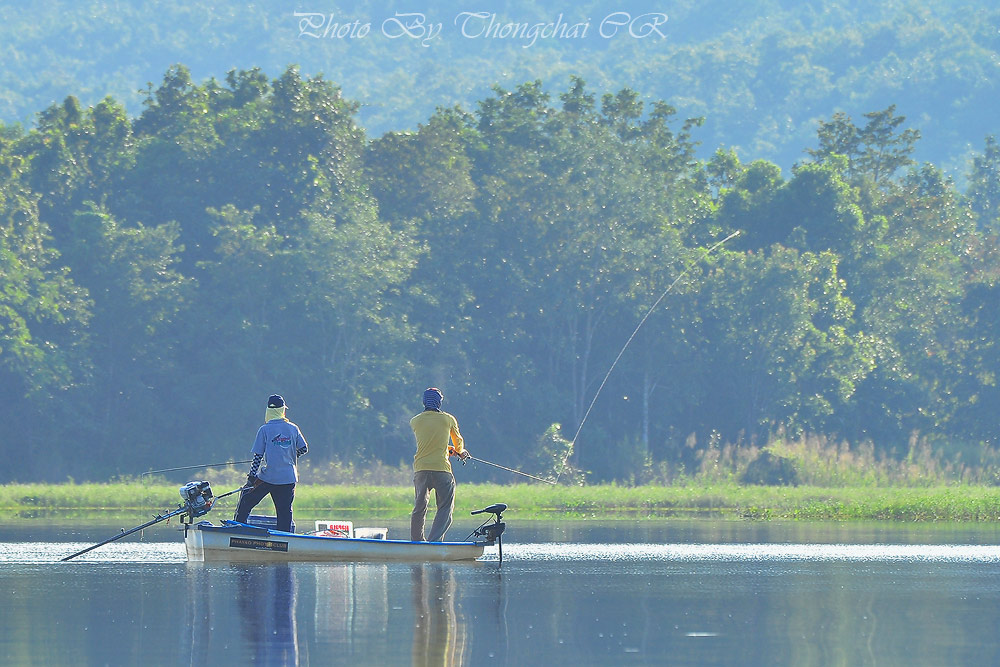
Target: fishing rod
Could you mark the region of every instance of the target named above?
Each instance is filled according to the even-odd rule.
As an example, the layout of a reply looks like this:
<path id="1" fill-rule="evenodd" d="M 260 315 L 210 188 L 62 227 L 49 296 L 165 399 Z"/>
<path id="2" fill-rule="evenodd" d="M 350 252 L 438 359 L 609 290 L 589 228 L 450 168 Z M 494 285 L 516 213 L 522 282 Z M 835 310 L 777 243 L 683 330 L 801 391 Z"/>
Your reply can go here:
<path id="1" fill-rule="evenodd" d="M 184 503 L 176 509 L 161 515 L 156 515 L 152 520 L 126 531 L 122 529 L 120 534 L 81 550 L 61 559 L 62 562 L 68 561 L 82 554 L 168 519 L 179 514 L 187 513 L 192 519 L 210 512 L 216 501 L 251 487 L 242 487 L 214 497 L 208 481 L 189 482 L 179 490 Z"/>
<path id="2" fill-rule="evenodd" d="M 249 459 L 244 461 L 234 461 L 222 463 L 215 463 L 186 466 L 149 471 L 140 474 L 140 479 L 147 475 L 191 469 L 235 465 L 252 462 Z"/>
<path id="3" fill-rule="evenodd" d="M 185 466 L 163 469 L 144 472 L 140 474 L 140 483 L 145 483 L 145 476 L 161 473 L 193 469 L 214 467 L 234 465 L 250 463 L 250 459 L 243 461 L 234 461 L 223 463 L 214 463 Z M 144 537 L 141 534 L 140 538 Z"/>
<path id="4" fill-rule="evenodd" d="M 510 472 L 517 474 L 539 481 L 550 484 L 555 485 L 555 481 L 544 479 L 543 478 L 528 474 L 518 470 L 507 467 L 488 461 L 469 455 L 466 457 L 461 459 L 464 466 L 466 459 L 486 464 Z"/>
<path id="5" fill-rule="evenodd" d="M 681 279 L 702 259 L 708 257 L 711 253 L 731 239 L 739 235 L 741 231 L 737 230 L 712 246 L 700 257 L 691 261 L 685 269 L 681 272 L 652 305 L 642 318 L 617 355 L 599 386 L 580 423 L 571 441 L 561 467 L 562 471 L 567 468 L 569 458 L 572 454 L 580 432 L 608 379 L 627 348 L 645 322 L 661 302 Z"/>

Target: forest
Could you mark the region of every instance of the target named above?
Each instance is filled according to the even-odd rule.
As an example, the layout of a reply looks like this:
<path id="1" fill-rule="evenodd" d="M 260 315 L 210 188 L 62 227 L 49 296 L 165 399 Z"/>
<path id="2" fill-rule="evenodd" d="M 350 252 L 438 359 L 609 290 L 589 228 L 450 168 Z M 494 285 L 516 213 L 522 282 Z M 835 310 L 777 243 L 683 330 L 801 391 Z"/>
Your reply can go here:
<path id="1" fill-rule="evenodd" d="M 304 0 L 298 3 L 199 0 L 127 2 L 104 0 L 38 0 L 32 3 L 0 3 L 0 122 L 32 124 L 38 111 L 73 95 L 87 108 L 112 95 L 134 117 L 167 68 L 183 62 L 198 82 L 237 69 L 259 68 L 273 76 L 295 63 L 304 77 L 323 75 L 359 104 L 357 119 L 371 136 L 416 128 L 441 106 L 473 109 L 497 84 L 509 89 L 540 78 L 555 98 L 574 74 L 598 90 L 634 89 L 648 106 L 667 99 L 683 118 L 704 117 L 696 151 L 705 160 L 719 147 L 734 148 L 742 160 L 766 159 L 789 171 L 815 136 L 817 123 L 840 110 L 858 118 L 866 112 L 894 105 L 923 136 L 912 156 L 919 162 L 932 162 L 960 183 L 985 136 L 995 132 L 995 109 L 1000 99 L 1000 9 L 993 0 L 634 0 L 506 0 L 487 4 L 500 24 L 525 25 L 590 21 L 589 38 L 524 40 L 463 38 L 455 21 L 459 12 L 485 9 L 480 5 L 438 0 L 415 3 L 396 0 Z M 637 39 L 623 34 L 604 40 L 597 35 L 600 18 L 624 10 L 631 16 L 657 12 L 668 17 L 656 34 Z M 383 36 L 382 22 L 399 14 L 417 14 L 442 28 L 432 42 Z M 370 34 L 357 39 L 322 36 L 331 24 L 371 23 Z M 303 22 L 323 28 L 303 30 Z"/>
<path id="2" fill-rule="evenodd" d="M 369 137 L 358 121 L 358 105 L 332 82 L 290 66 L 273 78 L 257 67 L 198 82 L 179 64 L 168 70 L 134 117 L 112 96 L 86 107 L 72 95 L 40 112 L 33 127 L 0 126 L 0 397 L 18 428 L 0 444 L 6 461 L 0 481 L 98 480 L 158 468 L 245 457 L 270 393 L 281 393 L 309 441 L 311 462 L 404 463 L 413 456 L 408 423 L 426 386 L 439 386 L 474 455 L 587 482 L 637 481 L 637 471 L 655 469 L 668 476 L 693 469 L 708 446 L 761 447 L 776 439 L 816 436 L 901 459 L 921 446 L 969 466 L 994 463 L 1000 435 L 1000 308 L 1000 143 L 984 135 L 960 187 L 937 166 L 912 159 L 923 137 L 892 104 L 860 115 L 829 114 L 790 172 L 764 159 L 745 161 L 725 146 L 698 158 L 700 118 L 683 118 L 666 100 L 647 103 L 635 89 L 596 90 L 574 75 L 553 95 L 540 80 L 494 89 L 473 106 L 440 108 L 413 129 Z"/>

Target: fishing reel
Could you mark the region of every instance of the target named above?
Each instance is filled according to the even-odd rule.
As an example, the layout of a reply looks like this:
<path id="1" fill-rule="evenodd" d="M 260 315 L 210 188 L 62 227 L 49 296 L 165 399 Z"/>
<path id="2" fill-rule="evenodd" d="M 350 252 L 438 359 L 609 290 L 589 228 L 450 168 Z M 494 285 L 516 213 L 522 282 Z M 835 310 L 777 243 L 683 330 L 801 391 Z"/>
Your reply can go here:
<path id="1" fill-rule="evenodd" d="M 198 482 L 192 481 L 181 487 L 179 491 L 184 504 L 189 522 L 190 520 L 207 514 L 211 509 L 214 502 L 214 496 L 208 481 L 202 481 Z"/>

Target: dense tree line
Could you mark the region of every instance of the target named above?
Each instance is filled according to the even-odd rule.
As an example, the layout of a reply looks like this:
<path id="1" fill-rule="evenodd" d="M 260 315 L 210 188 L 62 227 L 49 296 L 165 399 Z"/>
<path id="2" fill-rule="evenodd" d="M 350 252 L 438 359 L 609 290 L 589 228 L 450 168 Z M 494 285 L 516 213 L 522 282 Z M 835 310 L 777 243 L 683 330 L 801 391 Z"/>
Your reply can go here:
<path id="1" fill-rule="evenodd" d="M 134 118 L 112 97 L 85 109 L 73 96 L 40 112 L 34 127 L 0 126 L 0 394 L 17 426 L 1 446 L 9 463 L 0 480 L 99 478 L 244 455 L 270 392 L 284 393 L 318 460 L 405 462 L 413 452 L 407 422 L 425 385 L 440 385 L 475 454 L 548 473 L 567 463 L 593 480 L 630 479 L 639 465 L 691 466 L 708 442 L 765 443 L 776 433 L 814 433 L 904 456 L 914 436 L 933 443 L 942 455 L 969 460 L 1000 445 L 998 318 L 1000 151 L 991 135 L 970 165 L 964 192 L 933 165 L 912 160 L 921 137 L 892 106 L 856 118 L 833 112 L 790 174 L 766 160 L 743 162 L 729 149 L 698 159 L 700 119 L 683 120 L 665 101 L 648 104 L 630 88 L 598 95 L 576 76 L 556 98 L 538 81 L 494 90 L 472 109 L 440 108 L 414 130 L 368 138 L 357 122 L 358 105 L 327 80 L 289 68 L 273 80 L 257 68 L 196 84 L 184 66 L 174 66 L 148 94 L 141 114 Z M 641 320 L 613 373 L 607 371 Z"/>

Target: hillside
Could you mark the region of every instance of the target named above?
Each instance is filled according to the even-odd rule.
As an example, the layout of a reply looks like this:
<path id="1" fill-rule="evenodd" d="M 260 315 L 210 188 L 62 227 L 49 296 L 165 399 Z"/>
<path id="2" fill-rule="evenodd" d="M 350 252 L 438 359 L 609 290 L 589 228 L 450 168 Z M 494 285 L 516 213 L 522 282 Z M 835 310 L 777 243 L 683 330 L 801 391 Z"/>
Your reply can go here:
<path id="1" fill-rule="evenodd" d="M 294 63 L 307 77 L 321 73 L 362 105 L 358 119 L 373 138 L 389 131 L 413 129 L 437 108 L 460 105 L 469 110 L 497 84 L 511 90 L 523 82 L 541 80 L 555 92 L 564 89 L 573 74 L 599 90 L 632 87 L 650 100 L 667 100 L 682 117 L 703 116 L 706 120 L 696 137 L 708 154 L 720 146 L 734 147 L 742 159 L 766 158 L 787 169 L 802 158 L 802 147 L 810 143 L 819 121 L 840 110 L 853 117 L 894 104 L 924 136 L 915 158 L 934 163 L 961 180 L 970 154 L 981 148 L 984 136 L 997 131 L 993 110 L 1000 99 L 1000 10 L 986 0 L 903 0 L 873 4 L 859 1 L 785 2 L 776 0 L 631 2 L 627 10 L 607 0 L 578 3 L 511 0 L 488 12 L 436 0 L 421 4 L 370 1 L 306 4 L 189 1 L 184 3 L 44 0 L 27 8 L 11 1 L 0 6 L 0 41 L 3 45 L 0 73 L 0 122 L 31 124 L 39 111 L 72 93 L 87 107 L 108 95 L 123 103 L 132 116 L 141 113 L 144 99 L 171 65 L 185 64 L 195 80 L 224 77 L 229 70 L 259 67 L 273 77 Z"/>

